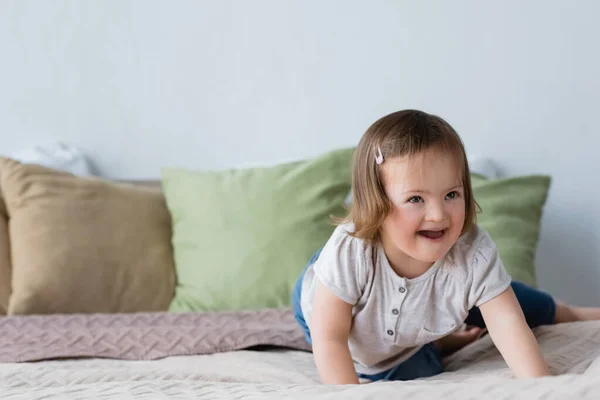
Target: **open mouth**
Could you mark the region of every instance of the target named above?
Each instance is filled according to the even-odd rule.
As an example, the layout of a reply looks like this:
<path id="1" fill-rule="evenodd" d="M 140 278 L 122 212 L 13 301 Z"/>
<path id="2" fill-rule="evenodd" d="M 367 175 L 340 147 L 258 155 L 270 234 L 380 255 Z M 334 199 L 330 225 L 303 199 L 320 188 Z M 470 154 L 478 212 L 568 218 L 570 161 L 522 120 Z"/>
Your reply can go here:
<path id="1" fill-rule="evenodd" d="M 416 232 L 421 236 L 431 240 L 440 240 L 444 235 L 446 231 L 446 229 L 441 229 L 443 230 L 423 230 Z"/>

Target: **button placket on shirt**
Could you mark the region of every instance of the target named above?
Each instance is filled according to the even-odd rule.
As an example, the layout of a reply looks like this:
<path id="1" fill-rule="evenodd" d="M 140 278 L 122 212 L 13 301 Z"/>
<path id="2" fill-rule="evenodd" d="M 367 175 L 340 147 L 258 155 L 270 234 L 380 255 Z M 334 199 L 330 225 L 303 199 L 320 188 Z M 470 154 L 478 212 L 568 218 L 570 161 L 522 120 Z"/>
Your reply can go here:
<path id="1" fill-rule="evenodd" d="M 392 317 L 386 318 L 389 322 L 388 324 L 389 326 L 386 333 L 389 337 L 395 336 L 395 331 L 397 324 L 401 308 L 408 291 L 406 283 L 403 279 L 398 285 L 397 292 L 395 289 L 394 303 L 398 305 L 391 310 Z"/>

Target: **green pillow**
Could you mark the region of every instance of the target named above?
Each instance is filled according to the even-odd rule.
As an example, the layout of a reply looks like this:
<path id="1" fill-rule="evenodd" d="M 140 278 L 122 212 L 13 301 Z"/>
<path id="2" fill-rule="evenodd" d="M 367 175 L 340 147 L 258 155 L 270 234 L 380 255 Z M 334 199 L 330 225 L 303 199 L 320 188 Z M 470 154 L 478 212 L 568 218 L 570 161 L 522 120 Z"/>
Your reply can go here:
<path id="1" fill-rule="evenodd" d="M 162 168 L 162 183 L 168 207 L 172 216 L 174 254 L 177 278 L 176 292 L 170 307 L 170 311 L 207 311 L 268 308 L 289 306 L 291 289 L 313 253 L 324 245 L 335 228 L 330 219 L 330 215 L 345 216 L 344 201 L 351 187 L 351 166 L 354 147 L 330 152 L 313 159 L 277 165 L 272 167 L 205 172 L 196 172 L 173 168 Z"/>
<path id="2" fill-rule="evenodd" d="M 478 174 L 472 174 L 472 185 L 475 199 L 481 208 L 481 212 L 477 216 L 477 223 L 488 232 L 497 245 L 500 256 L 508 272 L 513 279 L 536 287 L 535 264 L 535 255 L 538 243 L 543 208 L 547 199 L 551 178 L 543 175 L 526 176 L 489 180 Z"/>

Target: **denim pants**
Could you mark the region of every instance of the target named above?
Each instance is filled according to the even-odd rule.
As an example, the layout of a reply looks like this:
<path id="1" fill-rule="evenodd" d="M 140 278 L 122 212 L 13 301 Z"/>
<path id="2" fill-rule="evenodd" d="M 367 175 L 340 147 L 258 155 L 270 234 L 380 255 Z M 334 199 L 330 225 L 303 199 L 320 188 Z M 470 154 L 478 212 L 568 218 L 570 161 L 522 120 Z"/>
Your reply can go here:
<path id="1" fill-rule="evenodd" d="M 432 342 L 428 343 L 408 359 L 386 371 L 373 375 L 359 374 L 359 377 L 373 381 L 386 380 L 409 380 L 433 376 L 443 372 L 442 356 Z M 511 286 L 522 309 L 526 320 L 531 329 L 541 325 L 549 325 L 554 323 L 556 305 L 552 297 L 546 293 L 514 280 Z M 318 250 L 312 257 L 296 282 L 292 295 L 292 302 L 295 318 L 304 332 L 308 343 L 312 344 L 309 330 L 301 310 L 301 300 L 302 282 L 306 271 L 319 257 L 321 250 Z M 475 307 L 470 310 L 465 322 L 468 325 L 485 328 L 485 324 L 479 308 Z"/>

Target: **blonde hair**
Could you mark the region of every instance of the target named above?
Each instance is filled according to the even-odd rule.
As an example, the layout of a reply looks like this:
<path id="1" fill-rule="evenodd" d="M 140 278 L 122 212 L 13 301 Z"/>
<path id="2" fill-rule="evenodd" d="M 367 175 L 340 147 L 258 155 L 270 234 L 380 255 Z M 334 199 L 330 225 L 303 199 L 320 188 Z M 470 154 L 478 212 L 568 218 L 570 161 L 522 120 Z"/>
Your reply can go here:
<path id="1" fill-rule="evenodd" d="M 377 239 L 381 225 L 393 206 L 385 192 L 381 176 L 381 166 L 375 162 L 380 150 L 384 160 L 404 156 L 412 156 L 433 149 L 452 153 L 461 169 L 465 203 L 465 218 L 462 233 L 468 232 L 475 224 L 477 204 L 473 195 L 468 163 L 463 143 L 456 131 L 443 118 L 416 110 L 403 110 L 384 116 L 371 125 L 363 135 L 354 153 L 352 183 L 353 191 L 353 199 L 349 214 L 344 220 L 337 220 L 338 223 L 351 222 L 355 225 L 352 236 L 372 242 Z"/>

